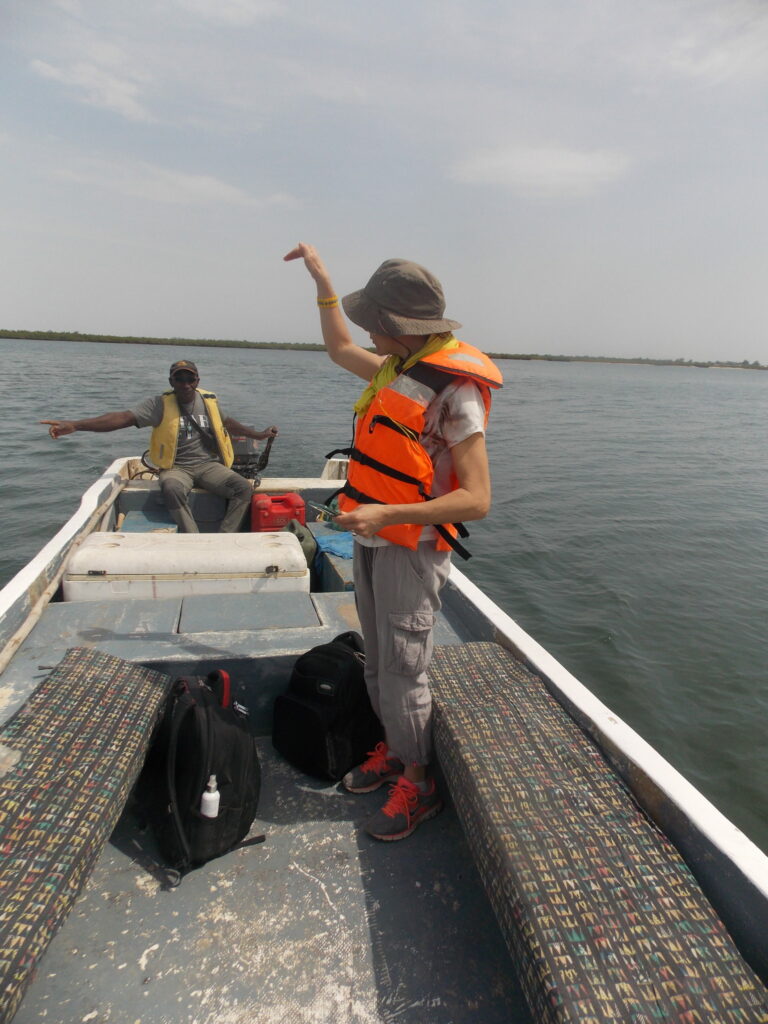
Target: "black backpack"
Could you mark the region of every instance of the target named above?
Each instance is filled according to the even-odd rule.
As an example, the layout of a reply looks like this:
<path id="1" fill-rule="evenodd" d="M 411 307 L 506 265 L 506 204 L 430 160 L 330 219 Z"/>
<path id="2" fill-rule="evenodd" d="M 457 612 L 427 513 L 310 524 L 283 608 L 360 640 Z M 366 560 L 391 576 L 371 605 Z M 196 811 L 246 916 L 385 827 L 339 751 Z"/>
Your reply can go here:
<path id="1" fill-rule="evenodd" d="M 371 706 L 363 676 L 365 658 L 362 639 L 358 633 L 350 631 L 336 637 L 333 641 L 315 647 L 298 657 L 292 671 L 287 692 L 277 697 L 274 706 L 272 742 L 275 748 L 293 765 L 308 774 L 338 781 L 353 767 L 360 763 L 383 737 L 382 727 Z"/>
<path id="2" fill-rule="evenodd" d="M 160 852 L 170 866 L 182 873 L 230 850 L 247 835 L 255 817 L 260 790 L 261 775 L 255 739 L 247 729 L 247 709 L 231 700 L 229 675 L 219 670 L 205 678 L 180 678 L 174 682 L 164 713 L 151 746 L 137 786 L 137 796 L 152 827 Z M 202 796 L 211 775 L 215 775 L 219 794 L 219 809 L 216 817 L 205 817 L 200 810 Z M 263 841 L 261 835 L 248 843 Z"/>

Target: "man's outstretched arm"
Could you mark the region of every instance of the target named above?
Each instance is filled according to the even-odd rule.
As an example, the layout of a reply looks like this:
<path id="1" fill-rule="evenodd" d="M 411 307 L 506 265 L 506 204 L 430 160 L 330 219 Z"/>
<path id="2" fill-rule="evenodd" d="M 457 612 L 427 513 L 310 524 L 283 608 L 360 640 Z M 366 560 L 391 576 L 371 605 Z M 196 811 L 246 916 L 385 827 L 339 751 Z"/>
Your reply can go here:
<path id="1" fill-rule="evenodd" d="M 49 435 L 55 439 L 78 431 L 97 432 L 109 432 L 136 425 L 136 419 L 133 412 L 126 410 L 124 411 L 107 413 L 98 417 L 74 421 L 38 421 L 42 424 L 49 425 Z"/>
<path id="2" fill-rule="evenodd" d="M 271 437 L 277 436 L 279 432 L 277 426 L 271 426 L 261 431 L 255 430 L 240 423 L 232 417 L 227 417 L 222 421 L 229 433 L 235 436 L 243 436 L 258 440 L 262 440 Z"/>

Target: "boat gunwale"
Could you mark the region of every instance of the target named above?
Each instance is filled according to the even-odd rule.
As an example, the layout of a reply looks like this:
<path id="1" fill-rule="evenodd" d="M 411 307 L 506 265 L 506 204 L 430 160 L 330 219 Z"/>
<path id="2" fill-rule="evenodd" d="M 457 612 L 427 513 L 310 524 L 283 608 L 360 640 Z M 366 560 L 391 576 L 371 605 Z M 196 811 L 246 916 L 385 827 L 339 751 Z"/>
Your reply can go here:
<path id="1" fill-rule="evenodd" d="M 768 949 L 764 940 L 768 930 L 768 856 L 653 747 L 599 699 L 461 572 L 454 564 L 448 581 L 465 600 L 483 615 L 492 628 L 492 639 L 512 652 L 541 677 L 551 694 L 585 733 L 595 742 L 614 770 L 622 778 L 645 813 L 675 845 L 739 947 L 743 957 L 768 986 Z M 723 869 L 730 869 L 730 877 L 724 885 Z"/>
<path id="2" fill-rule="evenodd" d="M 618 754 L 679 808 L 704 835 L 748 876 L 754 874 L 755 888 L 768 899 L 768 856 L 719 810 L 691 783 L 630 726 L 601 701 L 459 570 L 452 564 L 450 580 L 464 596 L 481 610 L 495 629 L 497 641 L 519 656 L 542 676 L 548 687 L 573 716 L 576 710 L 578 723 L 583 728 L 589 723 L 588 731 L 615 761 Z"/>

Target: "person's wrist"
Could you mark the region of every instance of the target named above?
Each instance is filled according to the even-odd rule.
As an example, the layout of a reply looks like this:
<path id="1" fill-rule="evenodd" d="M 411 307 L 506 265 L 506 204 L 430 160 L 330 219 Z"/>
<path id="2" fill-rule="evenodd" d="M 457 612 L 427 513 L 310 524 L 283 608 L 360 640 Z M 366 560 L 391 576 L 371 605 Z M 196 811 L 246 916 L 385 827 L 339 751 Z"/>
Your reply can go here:
<path id="1" fill-rule="evenodd" d="M 317 297 L 320 298 L 326 298 L 335 297 L 336 293 L 334 287 L 330 278 L 323 276 L 316 279 Z"/>

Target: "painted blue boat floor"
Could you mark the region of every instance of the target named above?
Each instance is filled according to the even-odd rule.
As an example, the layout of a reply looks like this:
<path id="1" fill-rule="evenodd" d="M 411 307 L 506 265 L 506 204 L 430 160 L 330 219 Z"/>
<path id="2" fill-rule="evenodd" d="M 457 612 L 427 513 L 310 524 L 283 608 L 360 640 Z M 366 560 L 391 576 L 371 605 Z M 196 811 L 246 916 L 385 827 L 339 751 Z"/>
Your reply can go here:
<path id="1" fill-rule="evenodd" d="M 178 532 L 178 528 L 165 507 L 129 511 L 125 516 L 120 526 L 120 532 L 138 532 L 142 533 L 151 532 L 161 532 L 174 533 Z"/>
<path id="2" fill-rule="evenodd" d="M 207 595 L 189 596 L 183 599 L 178 632 L 184 634 L 264 629 L 287 630 L 305 627 L 317 627 L 322 624 L 316 607 L 308 593 L 277 593 L 256 595 L 223 594 L 216 595 L 214 599 Z"/>
<path id="3" fill-rule="evenodd" d="M 138 831 L 132 811 L 125 812 L 68 921 L 52 942 L 15 1021 L 26 1024 L 49 1018 L 66 1024 L 92 1019 L 124 1024 L 141 1022 L 359 1024 L 385 1021 L 400 1024 L 530 1024 L 505 944 L 487 901 L 456 815 L 450 806 L 402 843 L 381 844 L 360 833 L 360 824 L 380 806 L 383 791 L 357 797 L 297 773 L 274 752 L 268 739 L 259 742 L 264 778 L 260 810 L 251 834 L 264 831 L 267 841 L 226 855 L 187 875 L 176 889 L 164 889 L 153 871 L 154 848 L 150 834 Z"/>
<path id="4" fill-rule="evenodd" d="M 264 684 L 263 668 L 254 657 L 289 659 L 350 629 L 360 630 L 352 591 L 326 593 L 289 593 L 198 596 L 163 599 L 140 599 L 100 602 L 56 602 L 49 605 L 3 674 L 0 695 L 0 724 L 20 707 L 71 647 L 93 647 L 128 661 L 139 662 L 174 675 L 209 671 L 213 668 L 239 665 L 258 674 L 260 687 Z M 457 618 L 451 618 L 447 609 L 439 615 L 434 636 L 437 644 L 457 644 L 468 638 Z M 267 683 L 267 690 L 283 686 L 281 669 Z"/>

